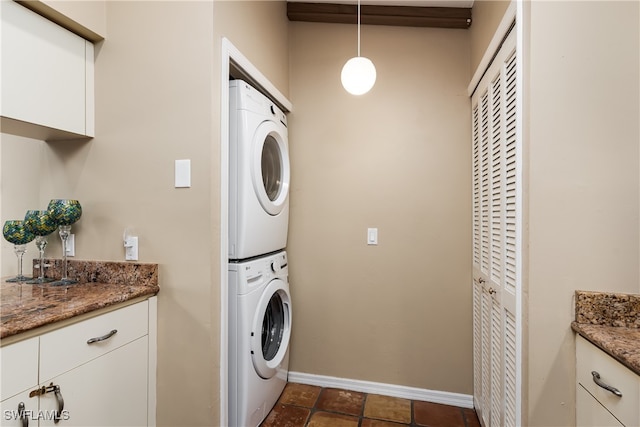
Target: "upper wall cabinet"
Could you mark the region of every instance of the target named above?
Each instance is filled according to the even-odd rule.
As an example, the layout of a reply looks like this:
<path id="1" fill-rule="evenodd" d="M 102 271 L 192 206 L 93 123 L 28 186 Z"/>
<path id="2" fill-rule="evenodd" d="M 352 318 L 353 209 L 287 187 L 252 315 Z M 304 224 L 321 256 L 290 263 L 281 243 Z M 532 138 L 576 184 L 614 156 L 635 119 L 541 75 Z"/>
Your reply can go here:
<path id="1" fill-rule="evenodd" d="M 2 132 L 44 140 L 68 139 L 94 137 L 94 49 L 93 44 L 13 1 L 2 1 L 0 6 L 1 24 L 1 58 L 0 67 L 1 91 L 0 114 L 2 118 Z"/>

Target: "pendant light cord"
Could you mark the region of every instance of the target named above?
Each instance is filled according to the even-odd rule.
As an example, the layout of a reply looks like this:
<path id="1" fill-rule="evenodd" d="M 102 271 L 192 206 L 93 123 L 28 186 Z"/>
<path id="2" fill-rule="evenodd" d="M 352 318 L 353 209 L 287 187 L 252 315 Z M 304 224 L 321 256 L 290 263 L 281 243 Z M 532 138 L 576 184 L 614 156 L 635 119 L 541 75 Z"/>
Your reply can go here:
<path id="1" fill-rule="evenodd" d="M 357 14 L 358 14 L 357 26 L 358 32 L 358 53 L 357 51 L 358 57 L 362 56 L 360 54 L 360 13 L 361 15 L 360 8 L 360 0 L 358 0 Z"/>

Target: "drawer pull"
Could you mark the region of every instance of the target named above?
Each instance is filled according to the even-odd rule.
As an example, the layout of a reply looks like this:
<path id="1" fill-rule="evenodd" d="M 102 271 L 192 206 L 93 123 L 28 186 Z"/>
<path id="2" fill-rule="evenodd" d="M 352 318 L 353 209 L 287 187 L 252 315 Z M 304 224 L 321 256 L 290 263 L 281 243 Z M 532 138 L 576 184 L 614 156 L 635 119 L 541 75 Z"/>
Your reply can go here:
<path id="1" fill-rule="evenodd" d="M 600 379 L 600 374 L 596 371 L 592 371 L 591 373 L 593 377 L 593 381 L 600 387 L 616 395 L 617 396 L 621 397 L 623 396 L 621 392 L 616 388 L 605 383 Z"/>
<path id="2" fill-rule="evenodd" d="M 87 340 L 87 344 L 90 344 L 98 342 L 104 341 L 110 338 L 117 333 L 117 330 L 115 329 L 100 337 L 90 338 L 92 339 Z"/>

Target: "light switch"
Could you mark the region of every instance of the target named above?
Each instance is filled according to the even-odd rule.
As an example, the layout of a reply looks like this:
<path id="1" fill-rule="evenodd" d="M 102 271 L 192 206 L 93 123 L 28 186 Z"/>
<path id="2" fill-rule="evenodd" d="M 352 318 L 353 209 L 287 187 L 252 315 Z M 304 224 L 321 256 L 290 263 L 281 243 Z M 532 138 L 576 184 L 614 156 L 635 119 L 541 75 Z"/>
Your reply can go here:
<path id="1" fill-rule="evenodd" d="M 190 159 L 184 159 L 180 160 L 175 160 L 175 188 L 186 188 L 191 187 Z"/>
<path id="2" fill-rule="evenodd" d="M 378 229 L 376 228 L 368 228 L 367 233 L 367 244 L 370 245 L 377 245 L 378 243 Z"/>

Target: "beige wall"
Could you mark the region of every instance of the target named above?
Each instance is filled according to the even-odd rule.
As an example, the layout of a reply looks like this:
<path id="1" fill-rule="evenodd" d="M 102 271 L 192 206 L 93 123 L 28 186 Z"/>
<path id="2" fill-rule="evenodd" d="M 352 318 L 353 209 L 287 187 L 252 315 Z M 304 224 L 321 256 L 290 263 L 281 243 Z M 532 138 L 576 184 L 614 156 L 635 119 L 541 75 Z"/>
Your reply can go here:
<path id="1" fill-rule="evenodd" d="M 271 82 L 284 96 L 289 96 L 289 68 L 288 37 L 288 19 L 286 13 L 286 0 L 256 0 L 252 1 L 244 0 L 231 0 L 229 1 L 215 1 L 215 22 L 214 26 L 217 43 L 220 37 L 225 37 L 251 61 Z"/>
<path id="2" fill-rule="evenodd" d="M 218 309 L 217 274 L 215 234 L 217 213 L 212 208 L 217 190 L 212 188 L 212 174 L 217 169 L 212 120 L 212 69 L 213 8 L 210 2 L 134 2 L 108 2 L 106 11 L 108 39 L 98 46 L 95 70 L 96 92 L 96 138 L 86 143 L 50 143 L 45 158 L 46 178 L 42 185 L 42 194 L 61 194 L 79 199 L 83 205 L 83 217 L 75 228 L 77 257 L 83 259 L 124 260 L 122 237 L 125 227 L 132 227 L 140 240 L 140 260 L 160 263 L 158 362 L 158 425 L 208 425 L 217 419 L 217 394 L 218 322 L 212 313 Z M 192 188 L 173 189 L 174 159 L 192 159 Z"/>
<path id="3" fill-rule="evenodd" d="M 529 210 L 529 316 L 528 321 L 529 407 L 528 420 L 530 426 L 574 425 L 575 385 L 575 345 L 570 323 L 573 318 L 573 294 L 576 289 L 639 293 L 639 172 L 640 63 L 639 2 L 530 2 L 524 26 L 530 41 L 525 47 L 525 115 L 529 131 L 525 141 L 528 148 Z"/>
<path id="4" fill-rule="evenodd" d="M 43 204 L 40 199 L 40 181 L 41 177 L 40 166 L 44 150 L 44 142 L 36 140 L 2 133 L 0 137 L 0 193 L 2 201 L 0 212 L 0 228 L 6 220 L 23 219 L 27 210 L 34 209 L 45 209 L 49 200 Z M 2 238 L 1 242 L 0 269 L 0 277 L 16 276 L 17 272 L 17 258 L 14 251 L 14 245 Z M 33 241 L 27 245 L 27 251 L 23 258 L 23 275 L 31 276 L 32 259 L 38 256 L 38 250 Z M 50 243 L 47 252 L 52 254 L 60 240 L 56 233 L 47 238 Z M 60 248 L 58 254 L 62 253 Z"/>
<path id="5" fill-rule="evenodd" d="M 501 21 L 511 1 L 501 0 L 475 0 L 472 9 L 472 24 L 469 30 L 471 42 L 470 47 L 470 55 L 471 73 L 473 74 L 479 65 L 486 50 L 495 33 L 497 27 Z"/>
<path id="6" fill-rule="evenodd" d="M 291 99 L 295 108 L 290 116 L 290 145 L 292 172 L 290 234 L 288 243 L 293 311 L 293 340 L 291 350 L 291 370 L 299 372 L 472 394 L 472 361 L 470 185 L 469 102 L 465 90 L 470 79 L 468 31 L 374 26 L 362 26 L 362 55 L 370 57 L 377 67 L 378 81 L 371 92 L 361 97 L 350 96 L 340 85 L 340 72 L 344 62 L 356 53 L 355 26 L 334 24 L 290 23 Z M 366 246 L 367 227 L 379 228 L 379 246 Z"/>
<path id="7" fill-rule="evenodd" d="M 160 263 L 158 362 L 158 425 L 219 425 L 220 315 L 220 110 L 220 36 L 227 36 L 283 93 L 288 94 L 288 61 L 287 22 L 284 2 L 152 2 L 124 1 L 106 3 L 107 39 L 96 47 L 96 138 L 88 142 L 67 141 L 47 144 L 36 141 L 41 147 L 41 181 L 32 185 L 39 193 L 32 197 L 44 207 L 51 197 L 78 198 L 83 206 L 83 217 L 73 228 L 76 238 L 76 254 L 79 259 L 124 260 L 122 237 L 125 227 L 131 227 L 140 239 L 140 261 Z M 192 160 L 192 188 L 173 189 L 174 160 L 185 158 Z M 22 156 L 33 157 L 26 145 L 6 145 L 3 134 L 2 159 L 6 162 Z M 3 188 L 3 219 L 6 210 L 15 205 Z M 15 181 L 6 177 L 9 168 L 2 166 L 2 186 Z M 51 256 L 60 256 L 60 248 L 52 244 Z"/>

